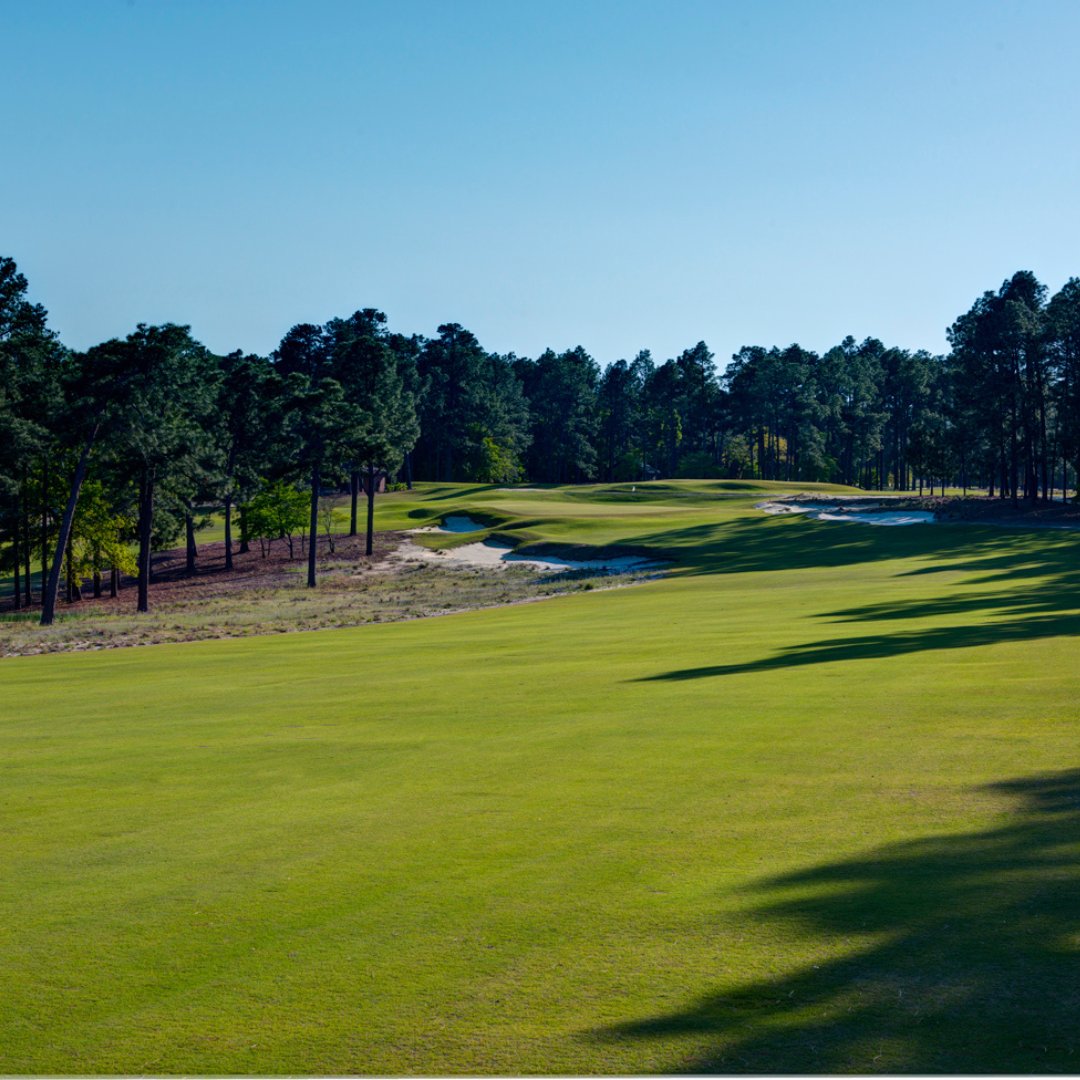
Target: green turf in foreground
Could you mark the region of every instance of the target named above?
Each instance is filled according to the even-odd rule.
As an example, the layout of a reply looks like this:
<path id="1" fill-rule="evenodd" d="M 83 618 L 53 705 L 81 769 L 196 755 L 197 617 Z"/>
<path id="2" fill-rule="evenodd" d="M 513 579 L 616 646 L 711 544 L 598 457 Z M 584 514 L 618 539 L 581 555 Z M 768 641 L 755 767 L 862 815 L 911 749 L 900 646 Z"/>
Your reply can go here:
<path id="1" fill-rule="evenodd" d="M 1076 1071 L 1080 962 L 1080 762 L 1076 734 L 1079 540 L 1071 535 L 959 526 L 886 529 L 762 517 L 748 500 L 686 507 L 684 494 L 627 505 L 560 493 L 453 492 L 441 506 L 505 514 L 538 541 L 641 544 L 682 555 L 671 578 L 637 587 L 425 621 L 280 637 L 9 660 L 0 665 L 0 1072 L 229 1072 Z M 403 516 L 439 498 L 431 488 L 400 505 Z"/>

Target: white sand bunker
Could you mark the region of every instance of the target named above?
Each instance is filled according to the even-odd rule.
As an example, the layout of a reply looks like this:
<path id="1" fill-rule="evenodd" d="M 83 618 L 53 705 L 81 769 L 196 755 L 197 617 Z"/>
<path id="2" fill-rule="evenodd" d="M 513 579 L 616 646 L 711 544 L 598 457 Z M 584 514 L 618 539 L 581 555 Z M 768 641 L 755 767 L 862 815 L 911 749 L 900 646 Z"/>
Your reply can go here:
<path id="1" fill-rule="evenodd" d="M 660 563 L 639 557 L 625 556 L 588 560 L 575 560 L 558 557 L 514 554 L 514 550 L 510 545 L 497 541 L 489 540 L 484 542 L 468 544 L 448 550 L 438 551 L 410 543 L 402 553 L 405 557 L 450 564 L 495 568 L 513 565 L 526 566 L 550 572 L 561 572 L 573 570 L 592 570 L 598 572 L 627 572 L 660 567 Z"/>
<path id="2" fill-rule="evenodd" d="M 898 526 L 934 523 L 936 514 L 929 511 L 907 510 L 892 510 L 881 504 L 859 504 L 849 507 L 840 502 L 808 502 L 765 502 L 756 506 L 765 513 L 774 515 L 789 514 L 802 514 L 815 520 L 856 523 L 884 526 Z"/>

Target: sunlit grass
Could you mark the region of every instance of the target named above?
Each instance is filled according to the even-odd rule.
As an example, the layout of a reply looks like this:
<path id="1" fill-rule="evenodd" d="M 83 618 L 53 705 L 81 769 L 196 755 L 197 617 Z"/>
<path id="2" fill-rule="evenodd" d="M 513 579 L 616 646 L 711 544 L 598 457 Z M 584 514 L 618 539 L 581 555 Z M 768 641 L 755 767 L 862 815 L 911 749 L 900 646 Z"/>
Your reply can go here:
<path id="1" fill-rule="evenodd" d="M 678 560 L 663 581 L 396 625 L 5 661 L 0 667 L 0 956 L 0 1072 L 218 1073 L 963 1072 L 1070 1071 L 1075 1058 L 1080 877 L 1080 775 L 1075 771 L 1080 542 L 1074 535 L 947 525 L 894 530 L 764 517 L 753 498 L 595 503 L 576 494 L 430 488 L 380 501 L 383 524 L 397 528 L 449 512 L 487 513 L 524 543 L 634 545 Z"/>

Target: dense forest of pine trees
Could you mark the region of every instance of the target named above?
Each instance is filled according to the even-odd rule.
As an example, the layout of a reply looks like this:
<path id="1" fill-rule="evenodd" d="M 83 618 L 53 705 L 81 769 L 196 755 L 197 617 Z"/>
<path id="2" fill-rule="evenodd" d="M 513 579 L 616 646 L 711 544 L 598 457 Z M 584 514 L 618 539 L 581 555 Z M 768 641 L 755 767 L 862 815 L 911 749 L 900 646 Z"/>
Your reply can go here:
<path id="1" fill-rule="evenodd" d="M 137 609 L 147 609 L 152 551 L 186 540 L 190 570 L 197 564 L 195 533 L 205 506 L 225 508 L 227 567 L 236 543 L 318 531 L 321 493 L 348 487 L 352 495 L 352 532 L 356 534 L 359 496 L 366 495 L 369 548 L 373 499 L 380 478 L 491 483 L 621 481 L 676 477 L 718 477 L 837 482 L 881 489 L 980 488 L 1012 501 L 1066 499 L 1080 475 L 1080 279 L 1072 278 L 1052 299 L 1031 272 L 1018 272 L 995 292 L 985 292 L 949 329 L 950 354 L 938 356 L 848 338 L 822 354 L 799 347 L 744 346 L 722 373 L 703 341 L 660 364 L 646 351 L 604 369 L 581 347 L 532 359 L 489 352 L 458 323 L 442 324 L 433 338 L 393 333 L 377 309 L 291 329 L 271 356 L 211 354 L 181 325 L 139 326 L 130 334 L 78 353 L 65 347 L 48 327 L 45 309 L 27 299 L 27 282 L 10 258 L 0 258 L 0 545 L 15 607 L 40 605 L 49 622 L 62 584 L 71 600 L 85 587 L 115 592 L 123 574 L 137 577 Z M 315 542 L 307 543 L 308 584 L 316 583 Z"/>

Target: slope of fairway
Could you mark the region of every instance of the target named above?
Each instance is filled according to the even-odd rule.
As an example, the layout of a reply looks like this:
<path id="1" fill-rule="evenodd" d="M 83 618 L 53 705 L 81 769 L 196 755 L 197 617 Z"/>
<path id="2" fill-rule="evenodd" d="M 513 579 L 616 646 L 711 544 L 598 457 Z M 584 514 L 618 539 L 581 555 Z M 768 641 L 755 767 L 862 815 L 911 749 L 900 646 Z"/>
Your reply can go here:
<path id="1" fill-rule="evenodd" d="M 661 494 L 432 488 L 383 505 L 388 528 L 450 512 L 485 515 L 519 542 L 640 546 L 679 559 L 668 578 L 639 586 L 430 620 L 300 635 L 9 660 L 0 669 L 0 1073 L 481 1073 L 707 1071 L 1076 1071 L 1080 962 L 1080 761 L 1076 735 L 1080 538 L 961 525 L 884 529 L 764 517 L 742 498 L 691 485 Z"/>

